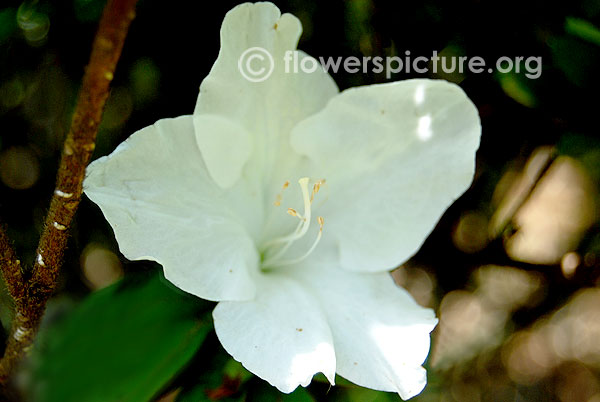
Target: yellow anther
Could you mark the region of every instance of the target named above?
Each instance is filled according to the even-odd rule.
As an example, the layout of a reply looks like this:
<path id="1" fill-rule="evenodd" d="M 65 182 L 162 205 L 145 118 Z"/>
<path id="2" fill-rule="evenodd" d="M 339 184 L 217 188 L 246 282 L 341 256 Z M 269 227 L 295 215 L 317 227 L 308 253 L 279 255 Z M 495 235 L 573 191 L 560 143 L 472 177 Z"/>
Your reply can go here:
<path id="1" fill-rule="evenodd" d="M 325 182 L 323 178 L 315 182 L 312 188 L 312 194 L 310 194 L 309 186 L 310 180 L 307 176 L 298 180 L 302 194 L 302 198 L 304 205 L 304 214 L 299 214 L 295 208 L 287 208 L 287 213 L 293 217 L 297 217 L 300 221 L 295 229 L 287 235 L 275 238 L 263 244 L 261 252 L 265 252 L 270 248 L 273 252 L 268 253 L 262 264 L 263 268 L 268 267 L 284 266 L 297 263 L 305 259 L 314 251 L 322 236 L 323 231 L 324 219 L 321 215 L 316 218 L 319 228 L 317 235 L 314 241 L 307 251 L 299 257 L 292 259 L 284 259 L 283 257 L 294 242 L 303 237 L 309 230 L 311 223 L 311 205 L 315 196 Z M 280 206 L 282 199 L 281 192 L 276 198 L 275 205 Z M 289 185 L 289 181 L 286 181 L 283 186 L 282 193 Z M 271 249 L 276 246 L 277 248 Z"/>
<path id="2" fill-rule="evenodd" d="M 312 195 L 311 193 L 310 202 L 312 203 L 316 194 L 319 192 L 321 185 L 323 185 L 325 183 L 325 179 L 321 179 L 316 182 L 315 183 L 313 186 Z"/>
<path id="3" fill-rule="evenodd" d="M 286 181 L 283 185 L 280 193 L 276 195 L 276 199 L 274 203 L 275 206 L 280 206 L 283 198 L 283 192 L 289 185 L 290 184 L 289 181 Z"/>

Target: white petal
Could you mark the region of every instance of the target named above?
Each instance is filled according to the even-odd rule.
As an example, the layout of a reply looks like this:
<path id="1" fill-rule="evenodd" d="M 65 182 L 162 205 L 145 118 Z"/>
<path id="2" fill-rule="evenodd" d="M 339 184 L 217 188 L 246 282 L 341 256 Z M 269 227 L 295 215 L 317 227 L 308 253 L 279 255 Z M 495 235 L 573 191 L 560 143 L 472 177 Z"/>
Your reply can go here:
<path id="1" fill-rule="evenodd" d="M 285 393 L 291 393 L 298 385 L 307 386 L 316 372 L 323 372 L 333 385 L 335 376 L 335 356 L 330 330 L 320 306 L 316 299 L 298 284 L 277 273 L 271 273 L 260 277 L 256 300 L 240 302 L 219 302 L 213 313 L 215 330 L 220 341 L 229 354 L 239 361 L 250 371 Z"/>
<path id="2" fill-rule="evenodd" d="M 322 264 L 294 270 L 295 275 L 315 292 L 325 309 L 330 327 L 333 334 L 337 365 L 337 374 L 361 386 L 381 391 L 396 392 L 405 400 L 419 394 L 426 384 L 426 372 L 422 365 L 429 351 L 430 341 L 429 334 L 438 322 L 432 310 L 419 307 L 405 290 L 395 285 L 390 273 L 353 273 Z"/>
<path id="3" fill-rule="evenodd" d="M 254 245 L 235 210 L 241 199 L 247 202 L 250 210 L 252 199 L 244 197 L 244 191 L 231 190 L 225 194 L 209 177 L 196 144 L 191 116 L 162 120 L 135 133 L 110 155 L 99 159 L 89 166 L 84 186 L 87 196 L 99 205 L 113 229 L 122 253 L 130 260 L 150 259 L 163 264 L 166 277 L 178 287 L 201 298 L 212 300 L 244 300 L 254 297 L 255 286 L 249 272 L 257 269 L 257 255 Z"/>
<path id="4" fill-rule="evenodd" d="M 323 108 L 328 100 L 337 93 L 337 86 L 315 60 L 318 67 L 314 73 L 305 73 L 299 67 L 297 72 L 293 72 L 291 60 L 287 63 L 290 68 L 286 73 L 286 52 L 295 50 L 301 31 L 301 25 L 298 19 L 290 14 L 281 15 L 279 9 L 271 3 L 245 4 L 236 7 L 227 13 L 221 28 L 221 48 L 217 59 L 206 79 L 202 82 L 194 114 L 198 120 L 203 115 L 218 115 L 240 126 L 239 130 L 226 130 L 227 136 L 199 130 L 198 141 L 212 177 L 223 187 L 230 187 L 239 177 L 243 167 L 254 158 L 252 169 L 259 170 L 265 180 L 280 159 L 282 154 L 290 154 L 288 137 L 292 127 L 301 120 Z M 243 76 L 238 63 L 246 51 L 253 48 L 260 48 L 269 53 L 273 61 L 273 70 L 267 79 L 261 82 L 251 82 Z M 264 66 L 256 58 L 253 69 L 270 68 L 268 55 L 261 53 L 264 58 Z M 232 152 L 219 152 L 217 157 L 207 157 L 210 152 L 228 148 Z M 298 52 L 296 56 L 299 64 L 308 56 Z M 253 56 L 251 51 L 246 57 Z"/>
<path id="5" fill-rule="evenodd" d="M 235 161 L 247 161 L 251 153 L 251 148 L 250 137 L 243 127 L 231 120 L 226 119 L 220 116 L 204 114 L 194 116 L 194 124 L 197 129 L 195 129 L 198 146 L 202 151 L 202 155 L 207 168 L 214 181 L 227 188 L 233 186 L 240 176 L 243 165 Z M 205 130 L 207 126 L 213 127 L 213 130 Z"/>
<path id="6" fill-rule="evenodd" d="M 368 86 L 345 91 L 333 99 L 324 110 L 300 123 L 291 134 L 292 145 L 299 152 L 309 157 L 314 164 L 314 173 L 327 179 L 330 198 L 320 211 L 328 225 L 327 234 L 336 238 L 339 244 L 342 268 L 358 271 L 376 271 L 389 270 L 406 260 L 416 252 L 448 206 L 469 187 L 473 177 L 475 153 L 479 145 L 481 128 L 476 108 L 459 87 L 443 81 L 423 80 L 409 80 L 390 84 Z"/>

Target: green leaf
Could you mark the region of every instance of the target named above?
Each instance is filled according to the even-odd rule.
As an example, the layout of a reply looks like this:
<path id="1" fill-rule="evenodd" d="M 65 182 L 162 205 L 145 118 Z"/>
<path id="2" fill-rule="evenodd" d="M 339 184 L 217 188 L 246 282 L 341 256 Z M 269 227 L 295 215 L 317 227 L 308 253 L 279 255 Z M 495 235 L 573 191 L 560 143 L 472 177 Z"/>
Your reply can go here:
<path id="1" fill-rule="evenodd" d="M 241 392 L 235 394 L 230 396 L 224 396 L 227 394 L 223 394 L 217 398 L 213 397 L 212 400 L 207 393 L 207 390 L 204 386 L 200 385 L 190 389 L 188 389 L 184 392 L 180 394 L 176 400 L 178 402 L 214 402 L 216 399 L 220 402 L 240 402 L 245 400 L 245 393 Z"/>
<path id="2" fill-rule="evenodd" d="M 504 92 L 514 100 L 523 105 L 531 108 L 536 106 L 537 101 L 534 94 L 528 86 L 526 79 L 525 78 L 513 73 L 498 73 L 497 77 Z"/>
<path id="3" fill-rule="evenodd" d="M 178 402 L 207 402 L 217 400 L 220 402 L 232 402 L 243 401 L 245 396 L 242 387 L 249 379 L 253 377 L 241 364 L 231 358 L 220 345 L 215 336 L 211 336 L 206 342 L 195 360 L 202 364 L 198 367 L 192 367 L 189 371 L 191 376 L 176 400 Z"/>
<path id="4" fill-rule="evenodd" d="M 328 385 L 329 381 L 320 373 L 314 377 L 311 389 L 319 401 L 346 402 L 399 402 L 403 400 L 395 393 L 377 391 L 361 387 L 341 377 L 336 375 L 335 382 L 336 385 L 324 388 L 323 386 Z"/>
<path id="5" fill-rule="evenodd" d="M 231 357 L 225 365 L 223 370 L 225 375 L 231 378 L 239 378 L 242 383 L 247 381 L 254 376 L 251 373 L 243 367 L 243 365 L 232 358 Z"/>
<path id="6" fill-rule="evenodd" d="M 190 386 L 184 386 L 182 392 L 178 395 L 177 402 L 267 402 L 315 402 L 315 400 L 305 388 L 299 387 L 290 394 L 284 394 L 271 385 L 248 372 L 240 363 L 232 359 L 222 348 L 215 337 L 213 345 L 208 339 L 195 360 L 202 363 L 201 367 L 193 367 L 186 372 L 195 372 L 194 376 L 189 378 Z"/>
<path id="7" fill-rule="evenodd" d="M 571 17 L 567 17 L 565 24 L 565 31 L 571 34 L 596 45 L 600 45 L 600 30 L 591 23 L 585 20 L 577 18 Z"/>
<path id="8" fill-rule="evenodd" d="M 560 155 L 566 155 L 576 159 L 580 162 L 590 175 L 595 183 L 600 183 L 600 139 L 583 134 L 570 132 L 562 135 L 556 145 L 556 147 Z"/>
<path id="9" fill-rule="evenodd" d="M 48 332 L 46 348 L 41 347 L 41 362 L 36 372 L 37 381 L 34 400 L 42 402 L 118 401 L 123 402 L 148 401 L 167 385 L 170 381 L 192 358 L 212 328 L 210 313 L 211 304 L 181 293 L 165 281 L 162 275 L 153 274 L 149 277 L 121 282 L 91 295 L 60 325 Z"/>
<path id="10" fill-rule="evenodd" d="M 309 392 L 304 388 L 300 386 L 293 392 L 289 394 L 284 394 L 266 382 L 257 378 L 248 388 L 248 393 L 246 398 L 246 402 L 315 402 L 315 400 Z"/>
<path id="11" fill-rule="evenodd" d="M 395 393 L 381 392 L 359 387 L 353 388 L 336 388 L 334 387 L 330 393 L 328 393 L 327 401 L 346 402 L 398 402 L 403 400 Z"/>
<path id="12" fill-rule="evenodd" d="M 586 42 L 581 41 L 571 36 L 563 36 L 561 37 L 550 37 L 547 42 L 549 46 L 555 66 L 563 72 L 569 81 L 578 86 L 584 88 L 594 88 L 592 84 L 597 83 L 597 67 L 600 62 L 600 49 L 597 47 Z"/>
<path id="13" fill-rule="evenodd" d="M 355 388 L 359 387 L 359 386 L 353 383 L 338 375 L 336 375 L 335 378 L 335 386 L 336 388 L 343 387 L 348 387 Z M 316 383 L 320 383 L 328 385 L 330 384 L 329 380 L 321 373 L 317 373 L 313 378 L 312 382 Z"/>
<path id="14" fill-rule="evenodd" d="M 0 10 L 0 43 L 2 43 L 8 39 L 13 34 L 17 27 L 16 22 L 16 10 L 12 8 L 7 8 Z"/>

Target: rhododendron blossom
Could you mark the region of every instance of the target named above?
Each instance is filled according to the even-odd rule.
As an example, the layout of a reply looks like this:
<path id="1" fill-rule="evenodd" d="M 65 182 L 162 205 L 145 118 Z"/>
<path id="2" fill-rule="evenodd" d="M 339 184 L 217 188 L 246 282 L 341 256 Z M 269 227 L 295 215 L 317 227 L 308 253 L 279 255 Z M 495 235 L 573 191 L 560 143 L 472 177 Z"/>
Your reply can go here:
<path id="1" fill-rule="evenodd" d="M 123 255 L 132 260 L 149 259 L 162 264 L 166 278 L 178 287 L 201 298 L 218 302 L 213 314 L 216 333 L 224 348 L 250 371 L 288 394 L 299 385 L 307 386 L 315 374 L 321 371 L 333 385 L 335 373 L 363 387 L 399 393 L 404 400 L 418 394 L 426 384 L 426 373 L 422 365 L 429 351 L 430 333 L 437 322 L 432 310 L 420 307 L 405 290 L 395 285 L 389 272 L 417 252 L 447 207 L 470 186 L 474 171 L 474 158 L 481 132 L 477 109 L 458 86 L 442 81 L 420 79 L 354 88 L 340 93 L 331 77 L 322 68 L 314 72 L 285 72 L 283 59 L 287 51 L 295 51 L 302 28 L 297 18 L 268 3 L 238 5 L 226 15 L 221 30 L 221 50 L 211 71 L 202 83 L 194 114 L 160 121 L 133 134 L 111 154 L 90 164 L 84 192 L 100 207 L 113 229 Z M 245 79 L 238 69 L 239 56 L 252 46 L 268 50 L 275 64 L 269 78 L 257 83 Z M 311 57 L 298 51 L 299 59 Z"/>

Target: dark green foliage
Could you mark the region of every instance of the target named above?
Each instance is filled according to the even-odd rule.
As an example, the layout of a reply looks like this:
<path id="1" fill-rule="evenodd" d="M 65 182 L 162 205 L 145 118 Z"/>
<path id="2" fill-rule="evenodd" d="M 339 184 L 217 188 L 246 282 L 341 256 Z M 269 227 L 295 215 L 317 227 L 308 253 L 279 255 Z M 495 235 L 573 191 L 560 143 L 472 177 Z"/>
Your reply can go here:
<path id="1" fill-rule="evenodd" d="M 35 400 L 41 402 L 120 401 L 124 402 L 147 401 L 170 382 L 173 376 L 181 370 L 195 354 L 212 327 L 210 316 L 211 305 L 181 294 L 165 281 L 162 275 L 155 275 L 117 283 L 90 296 L 62 323 L 48 334 L 46 347 L 41 350 L 41 363 L 37 371 Z"/>

